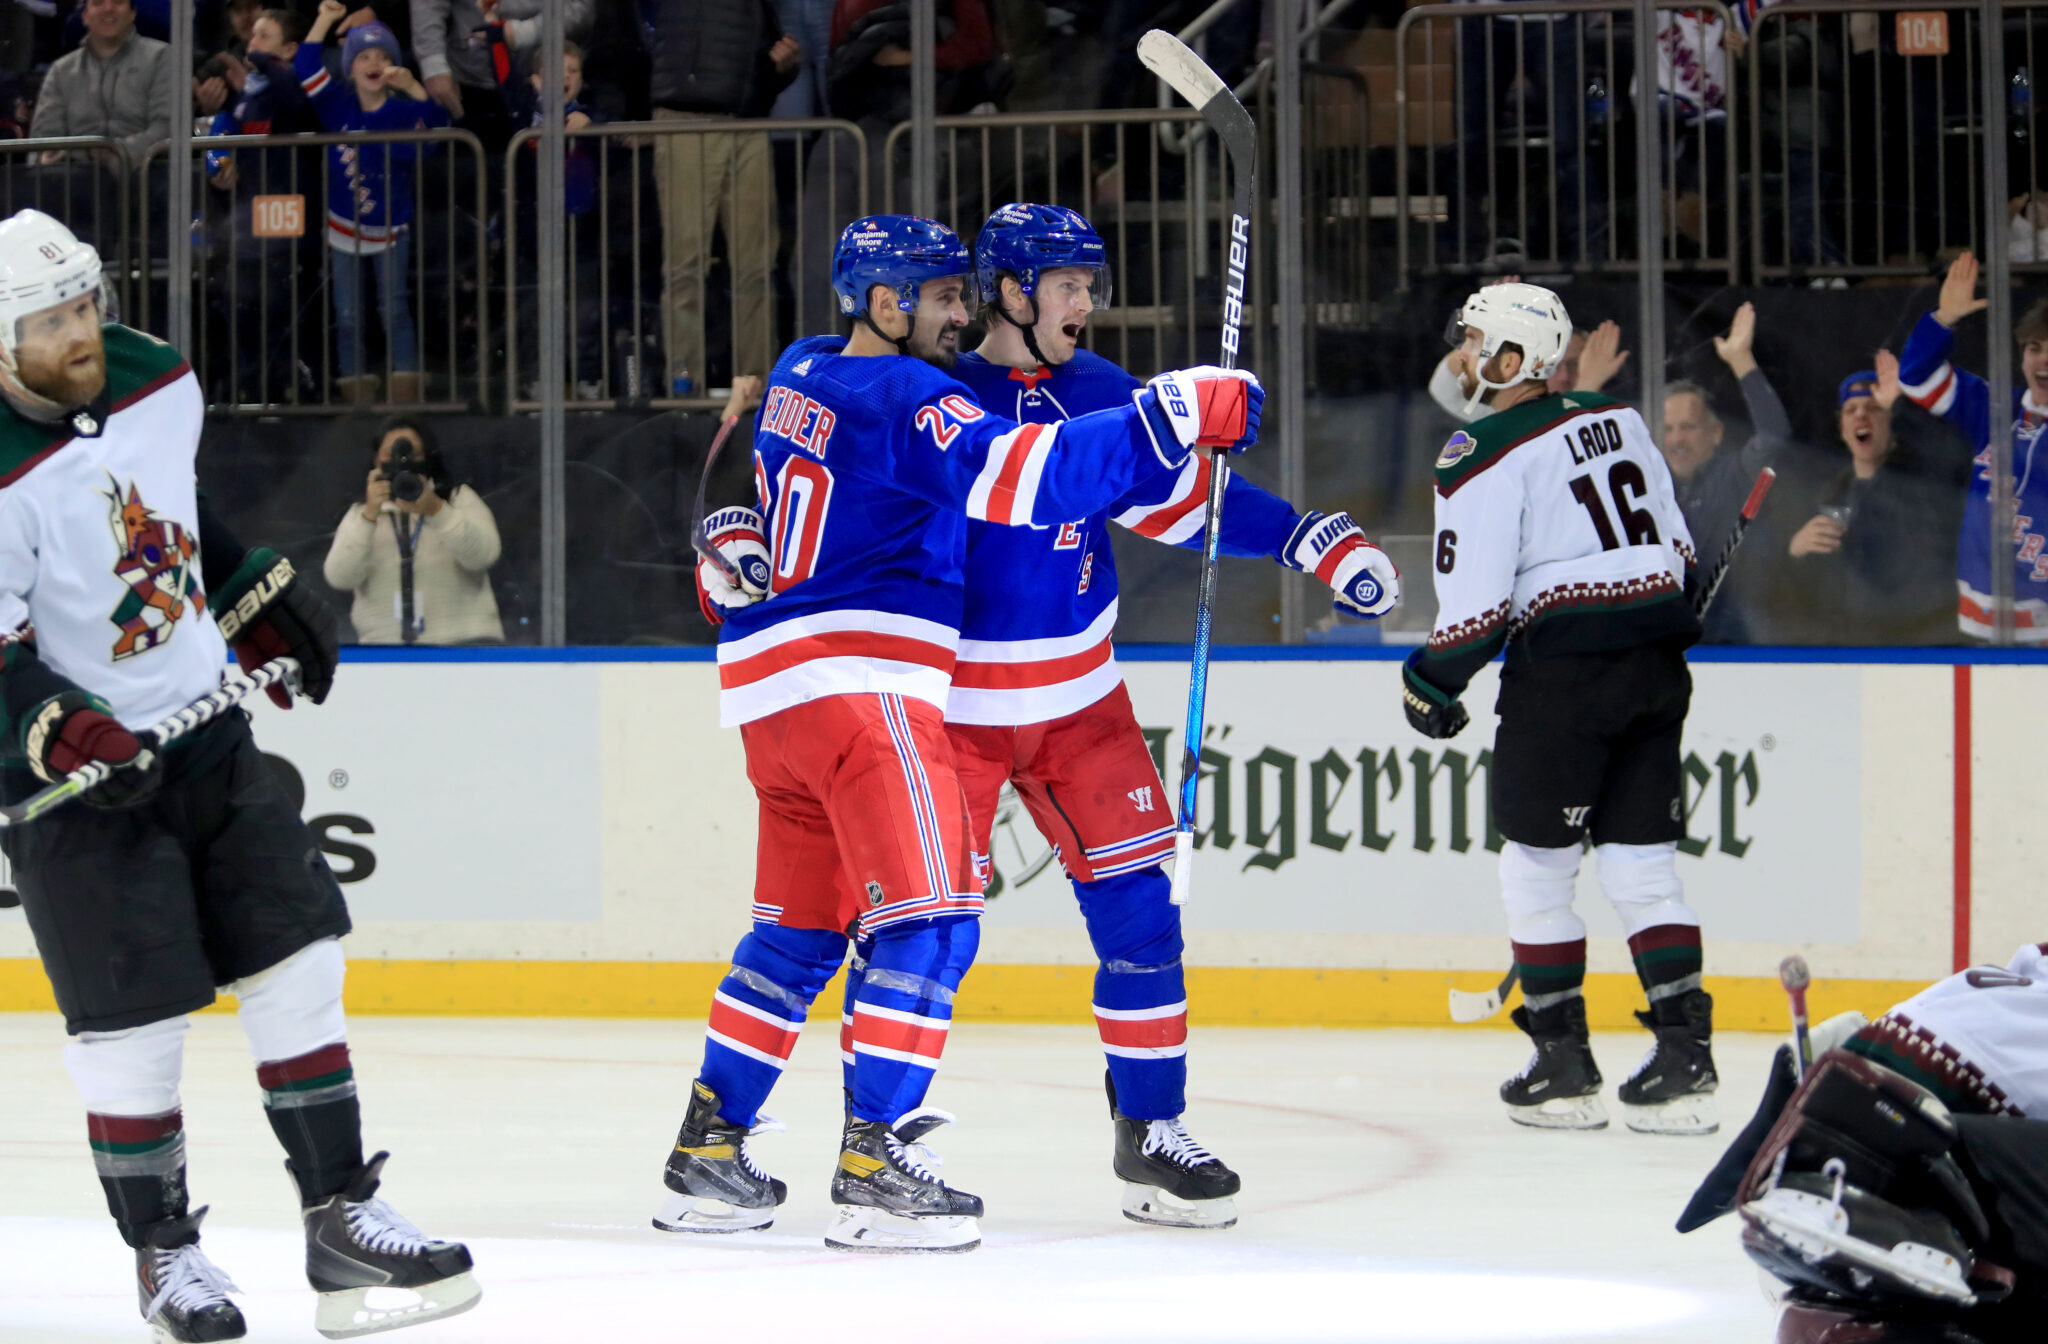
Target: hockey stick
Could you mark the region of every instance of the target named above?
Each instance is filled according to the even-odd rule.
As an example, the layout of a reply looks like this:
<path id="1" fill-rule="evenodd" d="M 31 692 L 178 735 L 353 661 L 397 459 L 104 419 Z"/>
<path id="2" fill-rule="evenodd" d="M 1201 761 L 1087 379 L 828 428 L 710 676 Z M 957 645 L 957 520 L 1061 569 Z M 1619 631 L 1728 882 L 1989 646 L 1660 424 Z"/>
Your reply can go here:
<path id="1" fill-rule="evenodd" d="M 1812 1044 L 1810 1039 L 1807 998 L 1810 976 L 1808 965 L 1800 955 L 1794 954 L 1782 959 L 1779 969 L 1780 981 L 1788 997 L 1793 1029 L 1795 1071 L 1798 1079 L 1803 1082 L 1813 1062 Z"/>
<path id="2" fill-rule="evenodd" d="M 1776 478 L 1776 471 L 1766 466 L 1760 472 L 1742 508 L 1719 557 L 1702 585 L 1694 604 L 1695 619 L 1702 619 L 1726 577 L 1735 552 L 1758 513 Z"/>
<path id="3" fill-rule="evenodd" d="M 720 452 L 739 421 L 738 415 L 727 415 L 723 420 L 707 451 L 694 501 L 691 531 L 691 544 L 696 553 L 711 564 L 735 587 L 742 587 L 742 576 L 738 565 L 721 553 L 713 546 L 706 527 L 706 499 L 708 487 Z M 766 591 L 768 577 L 765 572 L 759 576 L 758 587 Z"/>
<path id="4" fill-rule="evenodd" d="M 1239 354 L 1256 175 L 1256 135 L 1250 114 L 1215 72 L 1179 39 L 1156 28 L 1141 36 L 1136 49 L 1143 64 L 1198 110 L 1228 153 L 1233 179 L 1231 231 L 1227 251 L 1228 280 L 1221 313 L 1221 367 L 1235 368 Z M 1171 903 L 1184 905 L 1189 897 L 1194 846 L 1194 829 L 1209 672 L 1211 632 L 1220 548 L 1220 523 L 1229 472 L 1224 448 L 1211 449 L 1206 517 L 1187 708 L 1171 889 Z"/>
<path id="5" fill-rule="evenodd" d="M 1519 979 L 1519 965 L 1512 965 L 1496 989 L 1482 993 L 1463 991 L 1454 988 L 1449 991 L 1449 1012 L 1453 1021 L 1463 1024 L 1481 1021 L 1492 1017 L 1498 1013 Z"/>
<path id="6" fill-rule="evenodd" d="M 219 688 L 136 735 L 145 749 L 158 749 L 219 717 L 250 694 L 282 682 L 296 690 L 300 676 L 300 665 L 294 658 L 282 657 L 266 662 L 245 676 L 233 676 Z M 16 804 L 0 807 L 0 829 L 33 821 L 108 779 L 118 767 L 95 760 Z"/>

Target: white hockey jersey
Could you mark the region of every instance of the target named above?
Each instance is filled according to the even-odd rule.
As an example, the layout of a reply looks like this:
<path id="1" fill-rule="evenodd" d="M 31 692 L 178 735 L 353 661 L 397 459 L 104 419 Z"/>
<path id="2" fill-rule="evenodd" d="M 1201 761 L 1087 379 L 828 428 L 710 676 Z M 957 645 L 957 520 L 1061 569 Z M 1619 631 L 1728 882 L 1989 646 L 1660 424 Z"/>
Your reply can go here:
<path id="1" fill-rule="evenodd" d="M 202 591 L 195 464 L 203 413 L 202 395 L 188 366 L 172 347 L 125 327 L 106 328 L 108 383 L 103 398 L 68 421 L 54 425 L 31 421 L 0 404 L 0 646 L 32 640 L 38 658 L 66 679 L 109 702 L 116 717 L 131 728 L 147 727 L 218 687 L 226 660 L 226 647 L 207 609 Z"/>
<path id="2" fill-rule="evenodd" d="M 1409 672 L 1454 698 L 1485 663 L 1507 645 L 1510 661 L 1568 653 L 1622 650 L 1664 639 L 1695 639 L 1699 630 L 1684 589 L 1696 554 L 1665 463 L 1638 412 L 1604 395 L 1576 392 L 1543 396 L 1474 422 L 1453 434 L 1436 463 L 1436 535 L 1432 559 L 1439 614 L 1428 644 L 1410 659 Z"/>
<path id="3" fill-rule="evenodd" d="M 2048 943 L 2022 946 L 2003 970 L 1979 966 L 1940 981 L 1894 1007 L 1868 1029 L 1853 1048 L 1933 1089 L 1955 1110 L 2048 1119 Z"/>

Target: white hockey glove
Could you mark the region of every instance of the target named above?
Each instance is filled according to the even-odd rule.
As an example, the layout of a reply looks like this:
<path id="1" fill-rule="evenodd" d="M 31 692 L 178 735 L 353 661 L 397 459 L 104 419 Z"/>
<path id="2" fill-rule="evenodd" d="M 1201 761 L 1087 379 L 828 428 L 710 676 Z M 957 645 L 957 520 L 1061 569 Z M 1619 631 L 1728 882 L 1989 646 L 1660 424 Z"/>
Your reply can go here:
<path id="1" fill-rule="evenodd" d="M 1188 450 L 1196 447 L 1225 448 L 1240 453 L 1257 440 L 1264 393 L 1255 375 L 1246 370 L 1227 370 L 1213 365 L 1159 374 L 1134 394 L 1152 437 L 1155 451 L 1165 465 L 1173 466 L 1185 459 Z"/>
<path id="2" fill-rule="evenodd" d="M 1396 605 L 1400 595 L 1399 572 L 1385 552 L 1367 540 L 1355 521 L 1344 511 L 1330 516 L 1313 510 L 1304 517 L 1285 544 L 1280 560 L 1290 568 L 1313 574 L 1334 589 L 1334 607 L 1361 617 L 1379 617 Z"/>
<path id="3" fill-rule="evenodd" d="M 701 610 L 706 620 L 715 626 L 722 625 L 727 615 L 768 597 L 771 570 L 762 517 L 754 510 L 739 506 L 719 510 L 706 519 L 706 530 L 715 549 L 737 567 L 741 578 L 737 584 L 730 582 L 719 567 L 700 557 L 695 573 Z"/>

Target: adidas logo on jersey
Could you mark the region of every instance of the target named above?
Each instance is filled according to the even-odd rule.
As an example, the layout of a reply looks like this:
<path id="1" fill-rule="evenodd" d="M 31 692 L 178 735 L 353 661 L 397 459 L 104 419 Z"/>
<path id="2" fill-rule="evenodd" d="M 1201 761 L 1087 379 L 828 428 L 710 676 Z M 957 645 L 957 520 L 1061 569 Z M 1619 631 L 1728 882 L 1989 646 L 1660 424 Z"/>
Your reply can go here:
<path id="1" fill-rule="evenodd" d="M 793 367 L 793 371 L 800 376 L 807 376 L 811 368 L 813 362 L 813 358 L 806 358 Z"/>

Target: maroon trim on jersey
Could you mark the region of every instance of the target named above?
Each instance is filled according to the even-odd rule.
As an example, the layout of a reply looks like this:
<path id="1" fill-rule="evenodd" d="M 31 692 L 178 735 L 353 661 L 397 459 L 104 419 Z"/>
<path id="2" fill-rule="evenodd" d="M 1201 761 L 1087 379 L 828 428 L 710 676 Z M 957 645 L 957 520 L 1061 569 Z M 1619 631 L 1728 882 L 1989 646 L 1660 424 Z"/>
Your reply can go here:
<path id="1" fill-rule="evenodd" d="M 76 435 L 66 434 L 40 450 L 0 477 L 0 488 L 4 488 L 13 484 L 38 466 L 56 451 L 74 440 Z"/>
<path id="2" fill-rule="evenodd" d="M 190 364 L 181 360 L 177 366 L 112 405 L 109 415 L 119 412 L 157 392 L 191 372 Z"/>
<path id="3" fill-rule="evenodd" d="M 1436 485 L 1436 492 L 1440 497 L 1448 499 L 1466 484 L 1487 471 L 1511 454 L 1514 449 L 1555 429 L 1570 420 L 1585 415 L 1597 414 L 1609 408 L 1580 407 L 1572 410 L 1543 425 L 1530 430 L 1462 475 L 1447 488 L 1439 481 Z"/>

